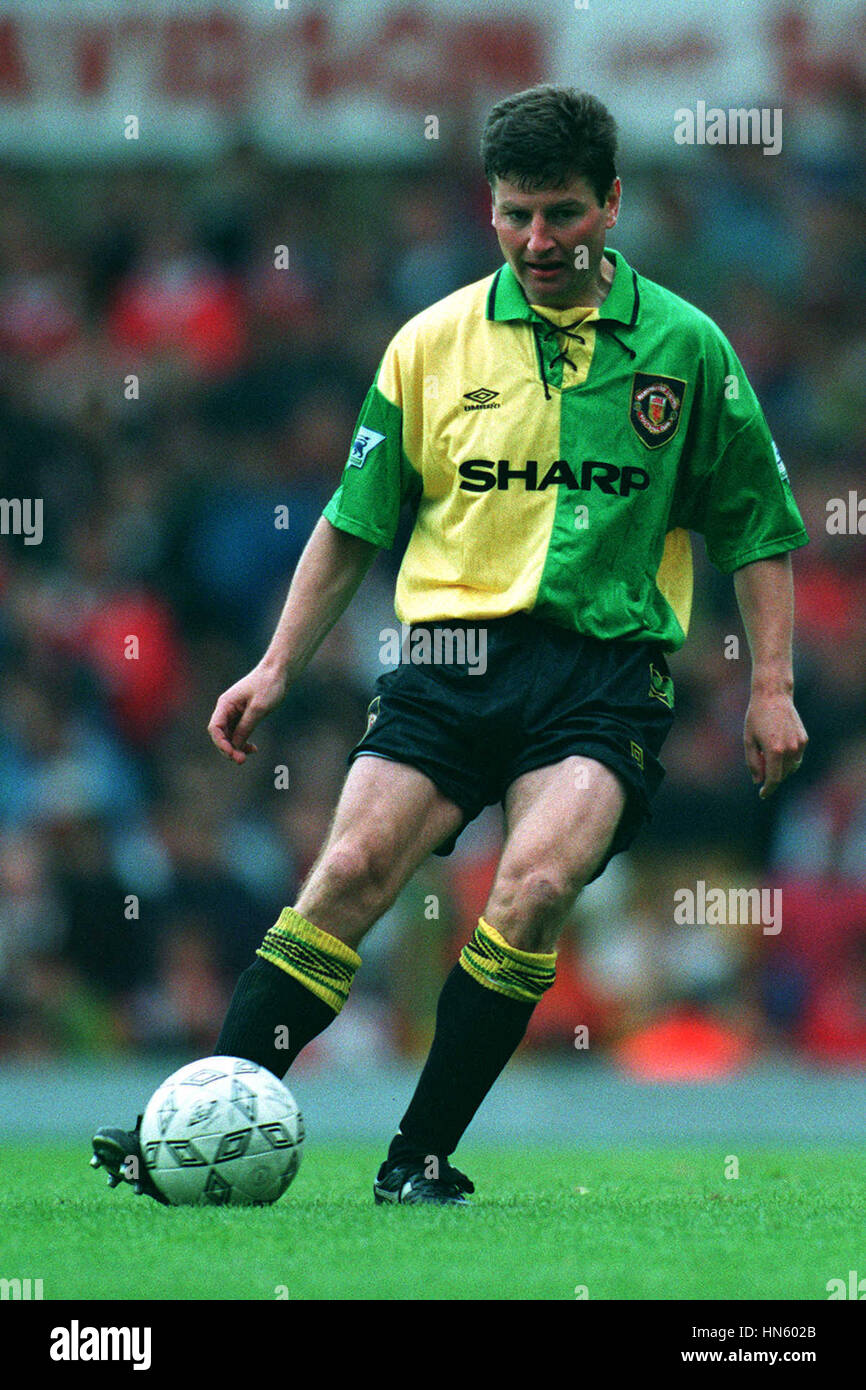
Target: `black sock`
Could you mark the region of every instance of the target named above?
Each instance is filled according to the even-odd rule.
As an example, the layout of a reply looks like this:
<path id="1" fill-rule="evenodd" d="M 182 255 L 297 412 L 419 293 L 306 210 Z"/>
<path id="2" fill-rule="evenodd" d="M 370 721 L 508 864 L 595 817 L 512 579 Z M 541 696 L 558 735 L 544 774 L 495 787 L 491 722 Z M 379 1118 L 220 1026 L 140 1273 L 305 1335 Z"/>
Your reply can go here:
<path id="1" fill-rule="evenodd" d="M 265 1067 L 281 1079 L 301 1050 L 333 1021 L 336 1015 L 333 1009 L 287 972 L 258 956 L 240 976 L 213 1054 L 245 1058 Z"/>
<path id="2" fill-rule="evenodd" d="M 439 999 L 434 1040 L 409 1108 L 389 1149 L 389 1159 L 406 1155 L 436 1155 L 443 1160 L 454 1151 L 481 1103 L 525 1034 L 535 1004 L 514 1000 L 477 982 L 457 963 L 448 976 Z"/>

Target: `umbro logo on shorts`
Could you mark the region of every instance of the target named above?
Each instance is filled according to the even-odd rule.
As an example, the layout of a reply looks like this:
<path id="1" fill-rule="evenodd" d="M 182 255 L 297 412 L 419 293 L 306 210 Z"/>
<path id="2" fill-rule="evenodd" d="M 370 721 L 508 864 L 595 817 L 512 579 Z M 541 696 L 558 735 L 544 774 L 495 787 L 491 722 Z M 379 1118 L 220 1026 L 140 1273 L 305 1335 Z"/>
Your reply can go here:
<path id="1" fill-rule="evenodd" d="M 494 399 L 501 393 L 485 388 L 480 388 L 464 394 L 464 399 L 473 403 L 464 406 L 464 411 L 500 408 L 500 402 Z"/>

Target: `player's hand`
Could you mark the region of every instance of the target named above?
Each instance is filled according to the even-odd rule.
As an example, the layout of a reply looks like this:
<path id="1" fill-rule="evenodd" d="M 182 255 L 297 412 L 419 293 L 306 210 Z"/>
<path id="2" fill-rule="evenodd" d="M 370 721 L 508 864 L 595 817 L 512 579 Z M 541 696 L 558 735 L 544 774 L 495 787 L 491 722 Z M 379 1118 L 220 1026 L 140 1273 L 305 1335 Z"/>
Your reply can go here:
<path id="1" fill-rule="evenodd" d="M 286 688 L 286 679 L 259 665 L 224 692 L 218 700 L 208 726 L 208 732 L 214 744 L 223 755 L 240 765 L 249 754 L 257 752 L 257 746 L 249 741 L 249 737 L 260 720 L 283 699 Z"/>
<path id="2" fill-rule="evenodd" d="M 803 759 L 808 737 L 791 697 L 784 693 L 761 693 L 753 690 L 745 719 L 744 736 L 745 759 L 754 783 L 760 785 L 759 799 L 767 799 L 786 777 L 798 769 Z"/>

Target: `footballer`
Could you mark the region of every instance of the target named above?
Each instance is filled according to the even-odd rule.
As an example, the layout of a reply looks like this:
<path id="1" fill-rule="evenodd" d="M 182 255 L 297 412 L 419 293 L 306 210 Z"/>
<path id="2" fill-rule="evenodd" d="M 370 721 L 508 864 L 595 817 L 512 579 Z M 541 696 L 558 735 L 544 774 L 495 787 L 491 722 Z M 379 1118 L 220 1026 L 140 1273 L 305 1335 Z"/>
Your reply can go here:
<path id="1" fill-rule="evenodd" d="M 379 549 L 392 546 L 404 503 L 415 521 L 396 582 L 395 613 L 412 630 L 486 631 L 485 672 L 461 663 L 402 664 L 380 677 L 325 843 L 294 904 L 285 908 L 236 986 L 214 1053 L 248 1058 L 282 1077 L 297 1055 L 342 1009 L 361 961 L 362 940 L 429 853 L 448 855 L 464 827 L 488 804 L 504 806 L 505 838 L 489 900 L 442 989 L 430 1055 L 373 1184 L 377 1203 L 465 1204 L 474 1184 L 451 1162 L 464 1131 L 522 1039 L 534 1008 L 554 982 L 559 934 L 576 896 L 640 832 L 663 774 L 659 756 L 673 719 L 674 693 L 666 656 L 686 639 L 692 599 L 691 530 L 703 534 L 711 562 L 732 577 L 753 663 L 744 738 L 747 768 L 764 799 L 800 764 L 808 739 L 793 702 L 791 552 L 809 539 L 762 411 L 729 341 L 706 315 L 637 271 L 605 243 L 620 209 L 616 127 L 608 110 L 590 94 L 544 85 L 511 96 L 491 109 L 483 132 L 482 155 L 503 262 L 494 273 L 445 297 L 407 322 L 388 345 L 363 405 L 341 480 L 298 563 L 273 639 L 258 666 L 219 697 L 208 730 L 217 750 L 239 765 L 253 752 L 252 731 L 297 679 L 353 596 Z M 103 1129 L 94 1138 L 94 1157 L 116 1185 L 139 1150 L 137 1130 Z M 160 1197 L 141 1164 L 138 1190 Z"/>

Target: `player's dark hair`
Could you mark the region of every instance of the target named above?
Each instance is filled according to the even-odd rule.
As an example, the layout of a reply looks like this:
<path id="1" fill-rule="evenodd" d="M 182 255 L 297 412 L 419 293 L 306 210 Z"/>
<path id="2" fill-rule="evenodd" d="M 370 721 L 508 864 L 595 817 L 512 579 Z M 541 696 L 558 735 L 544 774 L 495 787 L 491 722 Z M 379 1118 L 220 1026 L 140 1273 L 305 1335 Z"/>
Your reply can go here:
<path id="1" fill-rule="evenodd" d="M 617 127 L 608 109 L 595 97 L 572 88 L 542 85 L 515 94 L 498 103 L 487 116 L 480 149 L 486 178 L 493 188 L 500 177 L 516 184 L 523 191 L 562 187 L 575 177 L 584 178 L 596 194 L 599 204 L 603 204 L 616 177 Z"/>

